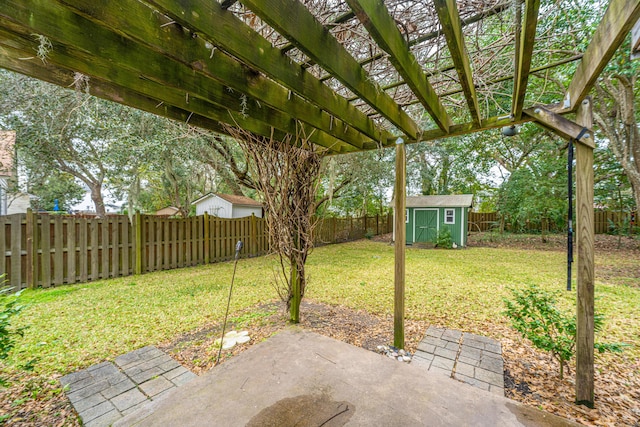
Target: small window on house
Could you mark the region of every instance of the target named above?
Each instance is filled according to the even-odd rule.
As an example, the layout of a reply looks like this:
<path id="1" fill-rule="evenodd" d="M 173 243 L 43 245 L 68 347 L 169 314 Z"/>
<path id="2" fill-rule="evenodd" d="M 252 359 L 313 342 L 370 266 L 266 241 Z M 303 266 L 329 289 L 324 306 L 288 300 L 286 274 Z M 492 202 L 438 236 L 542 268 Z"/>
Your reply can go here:
<path id="1" fill-rule="evenodd" d="M 455 222 L 455 210 L 453 209 L 445 209 L 445 224 L 454 224 Z"/>
<path id="2" fill-rule="evenodd" d="M 409 221 L 409 211 L 407 208 L 405 211 L 405 223 L 408 223 Z"/>

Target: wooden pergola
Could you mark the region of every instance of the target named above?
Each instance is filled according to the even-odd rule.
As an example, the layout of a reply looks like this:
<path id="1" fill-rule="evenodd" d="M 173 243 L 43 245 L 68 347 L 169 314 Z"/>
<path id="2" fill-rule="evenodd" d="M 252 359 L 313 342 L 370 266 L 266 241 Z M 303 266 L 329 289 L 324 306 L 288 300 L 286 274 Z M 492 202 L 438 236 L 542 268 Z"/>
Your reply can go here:
<path id="1" fill-rule="evenodd" d="M 465 134 L 532 121 L 568 139 L 577 140 L 577 359 L 576 402 L 593 405 L 594 278 L 593 239 L 593 148 L 591 102 L 588 95 L 599 75 L 640 16 L 640 0 L 611 0 L 586 48 L 557 45 L 582 34 L 579 26 L 559 35 L 550 20 L 566 12 L 574 2 L 530 0 L 385 0 L 0 0 L 0 67 L 63 86 L 73 86 L 97 96 L 225 134 L 224 122 L 259 135 L 280 137 L 297 132 L 301 127 L 314 143 L 336 154 L 396 146 L 396 213 L 405 210 L 405 144 Z M 405 231 L 403 215 L 396 215 L 395 322 L 395 345 L 404 345 L 404 265 Z M 530 94 L 529 80 L 554 70 L 573 77 L 562 101 L 541 104 L 542 94 Z"/>

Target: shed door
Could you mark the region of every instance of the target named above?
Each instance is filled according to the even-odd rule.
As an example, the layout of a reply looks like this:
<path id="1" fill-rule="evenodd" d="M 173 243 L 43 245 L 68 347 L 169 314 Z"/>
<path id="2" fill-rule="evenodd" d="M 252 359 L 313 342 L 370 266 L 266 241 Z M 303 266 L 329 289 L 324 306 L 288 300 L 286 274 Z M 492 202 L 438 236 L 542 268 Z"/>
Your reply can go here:
<path id="1" fill-rule="evenodd" d="M 416 209 L 414 212 L 414 242 L 433 242 L 436 240 L 437 232 L 437 210 L 424 210 Z"/>

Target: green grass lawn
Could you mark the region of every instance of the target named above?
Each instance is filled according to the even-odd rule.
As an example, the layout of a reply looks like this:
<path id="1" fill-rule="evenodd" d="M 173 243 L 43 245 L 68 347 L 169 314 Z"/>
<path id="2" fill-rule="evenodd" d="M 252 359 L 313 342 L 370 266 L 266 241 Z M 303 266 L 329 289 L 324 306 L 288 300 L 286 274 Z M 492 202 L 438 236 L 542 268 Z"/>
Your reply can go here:
<path id="1" fill-rule="evenodd" d="M 43 374 L 68 373 L 148 344 L 158 344 L 199 326 L 222 321 L 233 268 L 232 262 L 61 287 L 23 292 L 23 298 L 30 306 L 19 316 L 19 324 L 31 325 L 14 352 L 12 363 L 39 357 L 35 371 Z M 485 324 L 504 323 L 502 297 L 508 295 L 508 287 L 535 283 L 545 289 L 565 289 L 565 254 L 561 252 L 484 248 L 473 248 L 455 251 L 407 249 L 406 312 L 408 317 L 468 331 L 482 331 Z M 308 260 L 309 283 L 306 297 L 321 302 L 387 315 L 393 314 L 393 247 L 384 243 L 359 241 L 317 248 Z M 606 325 L 601 338 L 610 341 L 621 341 L 635 345 L 624 353 L 638 357 L 640 340 L 640 277 L 600 280 L 596 274 L 597 309 L 606 315 Z M 278 298 L 272 285 L 276 258 L 263 257 L 239 260 L 231 307 L 231 313 Z M 562 292 L 560 303 L 570 310 L 574 305 L 575 293 Z M 604 255 L 596 258 L 597 265 L 617 265 L 616 255 Z"/>

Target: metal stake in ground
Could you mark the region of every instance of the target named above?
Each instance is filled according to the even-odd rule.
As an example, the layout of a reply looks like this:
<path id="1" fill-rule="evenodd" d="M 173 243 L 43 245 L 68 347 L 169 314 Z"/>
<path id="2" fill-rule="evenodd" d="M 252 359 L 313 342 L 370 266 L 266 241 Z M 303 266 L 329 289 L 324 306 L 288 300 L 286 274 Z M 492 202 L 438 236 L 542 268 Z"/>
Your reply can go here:
<path id="1" fill-rule="evenodd" d="M 243 246 L 243 241 L 238 241 L 236 245 L 235 251 L 235 255 L 234 266 L 231 283 L 225 315 L 223 325 L 220 341 L 220 346 L 216 361 L 214 367 L 218 365 L 221 355 L 223 344 L 224 337 L 227 321 L 230 304 L 231 297 L 235 276 L 237 264 L 239 258 L 239 254 Z"/>

